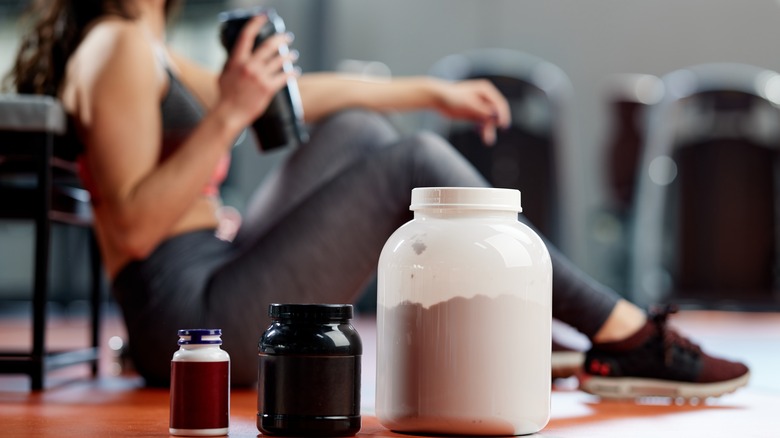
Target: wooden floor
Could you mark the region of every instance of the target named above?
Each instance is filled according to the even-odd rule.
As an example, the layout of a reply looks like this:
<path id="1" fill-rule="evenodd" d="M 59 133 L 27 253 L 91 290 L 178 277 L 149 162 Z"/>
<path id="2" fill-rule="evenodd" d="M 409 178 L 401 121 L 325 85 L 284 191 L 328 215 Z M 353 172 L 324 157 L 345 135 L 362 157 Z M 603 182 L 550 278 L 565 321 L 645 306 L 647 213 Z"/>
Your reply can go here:
<path id="1" fill-rule="evenodd" d="M 576 390 L 576 380 L 572 379 L 557 382 L 552 396 L 552 416 L 548 426 L 537 435 L 550 438 L 581 437 L 773 437 L 780 438 L 780 313 L 748 313 L 687 311 L 673 317 L 672 323 L 709 350 L 744 360 L 752 369 L 752 379 L 749 386 L 719 399 L 703 401 L 695 405 L 678 405 L 668 400 L 650 400 L 640 403 L 603 401 Z M 0 376 L 0 437 L 145 437 L 168 436 L 168 390 L 143 388 L 141 380 L 132 373 L 124 372 L 109 345 L 125 335 L 118 317 L 110 317 L 104 322 L 103 349 L 100 378 L 89 379 L 86 367 L 76 367 L 51 373 L 45 391 L 29 392 L 27 378 L 22 376 Z M 357 317 L 355 324 L 365 344 L 362 405 L 363 427 L 358 436 L 398 436 L 381 427 L 372 415 L 375 377 L 375 321 L 369 317 Z M 255 437 L 256 393 L 251 390 L 234 390 L 231 395 L 230 437 Z M 50 327 L 51 345 L 68 346 L 86 343 L 86 324 L 82 317 L 60 317 Z M 0 316 L 0 348 L 23 346 L 29 337 L 29 329 L 23 316 Z"/>

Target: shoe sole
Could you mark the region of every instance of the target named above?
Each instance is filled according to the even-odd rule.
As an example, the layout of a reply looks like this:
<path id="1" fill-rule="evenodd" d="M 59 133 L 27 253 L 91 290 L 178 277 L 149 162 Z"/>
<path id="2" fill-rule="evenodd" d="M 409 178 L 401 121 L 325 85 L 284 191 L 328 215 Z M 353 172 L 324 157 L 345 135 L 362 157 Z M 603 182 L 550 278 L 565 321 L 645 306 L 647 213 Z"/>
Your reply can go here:
<path id="1" fill-rule="evenodd" d="M 725 381 L 712 383 L 692 383 L 653 379 L 628 377 L 624 378 L 605 377 L 586 375 L 580 377 L 580 389 L 588 393 L 609 399 L 634 399 L 646 397 L 658 397 L 681 398 L 688 400 L 695 399 L 704 399 L 708 397 L 716 397 L 733 392 L 747 384 L 750 376 L 746 374 L 737 378 Z"/>
<path id="2" fill-rule="evenodd" d="M 553 352 L 551 356 L 551 373 L 553 379 L 573 377 L 582 371 L 582 365 L 584 362 L 584 353 L 573 351 L 567 351 L 563 352 Z"/>

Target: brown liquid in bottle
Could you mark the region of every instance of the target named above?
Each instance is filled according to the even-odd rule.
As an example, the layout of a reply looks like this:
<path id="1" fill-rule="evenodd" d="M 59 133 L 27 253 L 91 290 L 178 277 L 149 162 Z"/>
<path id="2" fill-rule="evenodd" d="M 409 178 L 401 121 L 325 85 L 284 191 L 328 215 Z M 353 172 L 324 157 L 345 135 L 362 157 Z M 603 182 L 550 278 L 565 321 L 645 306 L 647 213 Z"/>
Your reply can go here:
<path id="1" fill-rule="evenodd" d="M 170 427 L 176 429 L 215 429 L 228 427 L 229 409 L 229 391 L 228 384 L 229 361 L 213 362 L 198 362 L 172 361 L 171 366 Z"/>

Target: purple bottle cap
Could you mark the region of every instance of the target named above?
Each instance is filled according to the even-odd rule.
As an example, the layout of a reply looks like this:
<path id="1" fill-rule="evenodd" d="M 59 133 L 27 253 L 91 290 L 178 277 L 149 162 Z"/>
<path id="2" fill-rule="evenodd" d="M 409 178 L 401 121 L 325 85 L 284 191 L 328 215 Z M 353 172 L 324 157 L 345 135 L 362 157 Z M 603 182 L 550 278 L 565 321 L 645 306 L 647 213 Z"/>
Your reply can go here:
<path id="1" fill-rule="evenodd" d="M 221 329 L 184 329 L 182 330 L 178 330 L 178 334 L 179 338 L 178 345 L 205 344 L 222 344 L 222 341 L 220 337 L 222 333 Z"/>

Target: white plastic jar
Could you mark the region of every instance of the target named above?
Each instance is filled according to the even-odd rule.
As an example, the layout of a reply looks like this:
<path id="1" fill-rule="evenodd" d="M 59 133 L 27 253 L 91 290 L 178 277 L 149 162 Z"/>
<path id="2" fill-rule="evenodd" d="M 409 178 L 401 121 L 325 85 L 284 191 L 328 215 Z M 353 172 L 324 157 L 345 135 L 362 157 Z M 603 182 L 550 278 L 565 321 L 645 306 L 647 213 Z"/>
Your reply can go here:
<path id="1" fill-rule="evenodd" d="M 414 188 L 410 210 L 414 210 L 414 219 L 402 226 L 389 238 L 382 251 L 378 265 L 377 346 L 377 385 L 376 414 L 381 424 L 394 431 L 410 433 L 476 435 L 519 435 L 539 432 L 549 421 L 551 378 L 550 362 L 551 340 L 552 269 L 549 253 L 541 238 L 517 218 L 522 209 L 520 192 L 511 188 Z"/>

